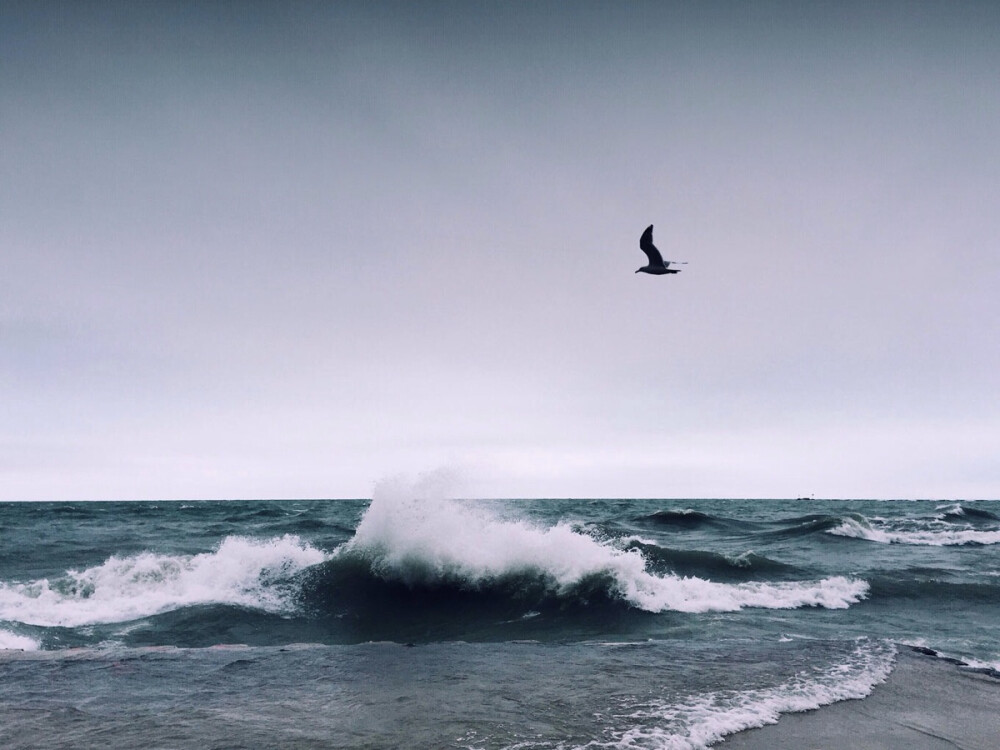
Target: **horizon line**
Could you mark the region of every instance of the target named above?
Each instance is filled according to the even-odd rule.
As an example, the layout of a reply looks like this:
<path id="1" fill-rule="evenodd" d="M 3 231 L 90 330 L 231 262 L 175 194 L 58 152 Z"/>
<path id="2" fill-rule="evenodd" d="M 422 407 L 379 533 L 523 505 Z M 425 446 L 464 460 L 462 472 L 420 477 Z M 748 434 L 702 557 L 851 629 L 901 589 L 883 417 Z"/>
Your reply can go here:
<path id="1" fill-rule="evenodd" d="M 739 496 L 579 496 L 505 497 L 449 497 L 445 499 L 459 501 L 504 501 L 523 502 L 556 501 L 598 502 L 607 501 L 815 501 L 932 502 L 959 502 L 1000 501 L 1000 497 L 905 497 L 901 496 L 887 497 L 856 496 L 846 497 L 812 495 L 791 497 Z M 372 502 L 373 497 L 348 496 L 326 497 L 270 497 L 194 498 L 188 497 L 176 498 L 87 498 L 65 499 L 0 499 L 0 504 L 21 503 L 134 503 L 235 502 Z"/>

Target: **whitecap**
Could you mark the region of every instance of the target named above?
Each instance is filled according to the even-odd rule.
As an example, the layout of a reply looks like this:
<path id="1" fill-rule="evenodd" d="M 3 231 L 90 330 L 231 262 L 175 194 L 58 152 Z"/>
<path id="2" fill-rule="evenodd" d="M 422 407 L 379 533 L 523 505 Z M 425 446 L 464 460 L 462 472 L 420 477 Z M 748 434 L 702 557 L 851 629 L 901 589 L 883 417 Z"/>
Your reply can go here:
<path id="1" fill-rule="evenodd" d="M 61 577 L 21 583 L 0 583 L 0 620 L 36 625 L 73 627 L 92 624 L 126 622 L 192 605 L 207 604 L 228 604 L 248 607 L 281 614 L 293 608 L 291 590 L 281 582 L 296 572 L 324 561 L 328 555 L 291 535 L 262 540 L 235 536 L 224 539 L 214 552 L 191 555 L 169 555 L 147 552 L 125 557 L 112 556 L 100 565 L 81 570 L 69 570 Z"/>
<path id="2" fill-rule="evenodd" d="M 806 607 L 845 608 L 867 596 L 867 582 L 838 576 L 813 581 L 720 583 L 700 578 L 651 574 L 640 550 L 589 536 L 569 521 L 549 527 L 540 527 L 522 520 L 500 518 L 485 508 L 437 497 L 417 498 L 410 488 L 397 484 L 379 486 L 352 539 L 336 552 L 365 558 L 376 574 L 413 584 L 449 581 L 475 588 L 506 575 L 541 574 L 563 593 L 590 576 L 610 576 L 616 593 L 633 606 L 650 612 L 677 611 L 689 612 L 734 611 L 748 607 L 778 609 Z"/>
<path id="3" fill-rule="evenodd" d="M 911 521 L 908 527 L 882 519 L 871 519 L 867 522 L 847 517 L 840 525 L 827 531 L 833 535 L 854 538 L 885 544 L 902 544 L 926 546 L 958 546 L 970 544 L 990 545 L 1000 543 L 1000 530 L 980 530 L 969 528 L 956 529 L 951 525 L 944 525 L 928 522 L 921 525 L 915 525 Z"/>
<path id="4" fill-rule="evenodd" d="M 40 642 L 27 636 L 21 635 L 4 630 L 0 630 L 0 651 L 7 650 L 34 651 L 39 650 L 41 646 Z"/>

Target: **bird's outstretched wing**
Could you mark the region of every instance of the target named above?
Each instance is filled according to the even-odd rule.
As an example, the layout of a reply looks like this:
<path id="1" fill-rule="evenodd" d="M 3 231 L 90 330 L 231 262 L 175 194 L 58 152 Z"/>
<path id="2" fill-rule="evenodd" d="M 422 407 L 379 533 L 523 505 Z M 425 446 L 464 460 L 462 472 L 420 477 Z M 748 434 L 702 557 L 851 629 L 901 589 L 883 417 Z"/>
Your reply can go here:
<path id="1" fill-rule="evenodd" d="M 663 259 L 660 253 L 653 243 L 652 239 L 653 225 L 650 225 L 642 234 L 639 241 L 640 249 L 647 255 L 650 265 L 660 266 L 664 265 Z"/>

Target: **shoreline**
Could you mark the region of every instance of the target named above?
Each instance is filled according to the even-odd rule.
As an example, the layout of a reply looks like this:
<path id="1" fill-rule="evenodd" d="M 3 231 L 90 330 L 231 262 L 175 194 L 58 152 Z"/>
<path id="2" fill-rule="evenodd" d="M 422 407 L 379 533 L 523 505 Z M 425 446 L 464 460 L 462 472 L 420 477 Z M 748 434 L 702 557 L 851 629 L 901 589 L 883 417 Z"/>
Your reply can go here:
<path id="1" fill-rule="evenodd" d="M 995 750 L 1000 732 L 1000 676 L 993 670 L 968 668 L 957 660 L 942 657 L 928 649 L 900 646 L 895 667 L 885 682 L 876 686 L 867 698 L 842 701 L 806 712 L 783 714 L 777 723 L 747 730 L 729 736 L 712 746 L 723 750 L 843 750 L 853 748 L 874 750 Z"/>

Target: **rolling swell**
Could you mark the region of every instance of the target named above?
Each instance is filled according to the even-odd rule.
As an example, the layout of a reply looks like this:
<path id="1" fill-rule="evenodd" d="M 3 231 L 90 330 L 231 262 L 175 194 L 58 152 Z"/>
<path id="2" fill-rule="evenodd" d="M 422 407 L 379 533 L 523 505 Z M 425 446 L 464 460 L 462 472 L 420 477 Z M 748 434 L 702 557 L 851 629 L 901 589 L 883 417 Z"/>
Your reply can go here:
<path id="1" fill-rule="evenodd" d="M 414 642 L 447 639 L 478 640 L 566 637 L 632 630 L 652 616 L 630 606 L 617 593 L 612 576 L 598 573 L 585 576 L 570 586 L 558 588 L 550 577 L 538 571 L 512 571 L 474 582 L 449 574 L 435 580 L 423 576 L 409 580 L 377 574 L 365 557 L 347 553 L 301 574 L 300 598 L 303 615 L 323 624 L 338 640 Z"/>
<path id="2" fill-rule="evenodd" d="M 627 547 L 639 550 L 648 562 L 650 569 L 659 572 L 668 572 L 683 576 L 700 576 L 721 580 L 745 581 L 764 576 L 771 578 L 789 578 L 801 576 L 801 571 L 793 565 L 789 565 L 752 552 L 748 552 L 734 557 L 707 551 L 677 549 L 664 547 L 639 541 L 631 541 Z"/>
<path id="3" fill-rule="evenodd" d="M 941 515 L 944 520 L 963 523 L 988 523 L 1000 521 L 1000 516 L 989 511 L 974 507 L 975 506 L 957 504 L 957 505 L 946 507 Z"/>
<path id="4" fill-rule="evenodd" d="M 871 600 L 874 604 L 906 600 L 925 602 L 928 607 L 933 608 L 964 603 L 974 604 L 978 607 L 991 606 L 1000 611 L 1000 586 L 988 583 L 964 582 L 952 582 L 933 579 L 924 579 L 896 576 L 875 576 L 870 580 L 871 588 Z"/>
<path id="5" fill-rule="evenodd" d="M 748 524 L 731 519 L 689 509 L 681 510 L 662 510 L 649 514 L 635 517 L 632 521 L 666 530 L 694 530 L 698 529 L 735 530 L 745 531 Z"/>
<path id="6" fill-rule="evenodd" d="M 829 532 L 839 527 L 844 523 L 846 518 L 855 518 L 859 520 L 863 520 L 861 516 L 850 514 L 842 516 L 823 514 L 811 514 L 775 522 L 773 524 L 783 527 L 767 533 L 764 535 L 773 538 L 794 538 Z"/>
<path id="7" fill-rule="evenodd" d="M 888 544 L 928 546 L 990 545 L 1000 543 L 1000 530 L 993 514 L 988 511 L 955 506 L 934 517 L 889 519 L 878 517 L 867 517 L 859 513 L 829 514 L 813 514 L 770 522 L 777 529 L 761 534 L 764 539 L 792 539 L 819 535 L 827 542 L 847 539 Z"/>
<path id="8" fill-rule="evenodd" d="M 225 644 L 239 644 L 253 646 L 269 646 L 293 643 L 317 643 L 335 640 L 337 634 L 313 619 L 290 614 L 278 614 L 250 607 L 221 604 L 202 604 L 169 611 L 145 619 L 137 626 L 122 628 L 103 628 L 98 630 L 102 640 L 117 642 L 129 647 L 148 647 L 165 643 L 184 648 L 202 648 Z"/>

